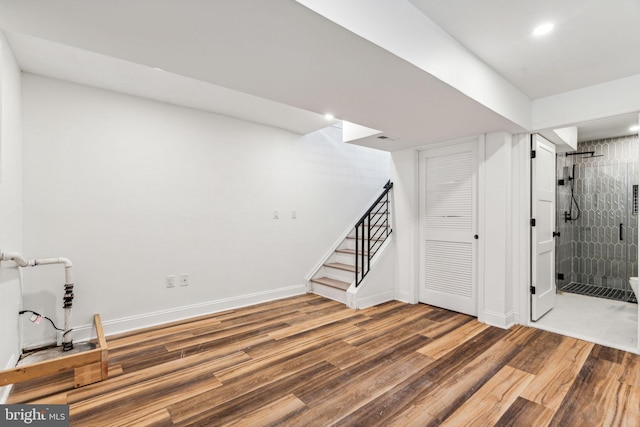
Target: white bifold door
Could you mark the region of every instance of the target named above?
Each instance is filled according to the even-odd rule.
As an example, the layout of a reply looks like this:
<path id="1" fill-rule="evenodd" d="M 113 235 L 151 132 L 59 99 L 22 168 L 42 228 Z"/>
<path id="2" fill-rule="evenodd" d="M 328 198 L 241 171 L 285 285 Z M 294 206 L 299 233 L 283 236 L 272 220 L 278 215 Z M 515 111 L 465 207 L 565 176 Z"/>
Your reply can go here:
<path id="1" fill-rule="evenodd" d="M 556 198 L 556 183 L 555 166 L 556 162 L 555 145 L 539 135 L 532 135 L 531 176 L 531 284 L 530 288 L 531 298 L 531 320 L 535 321 L 539 319 L 554 307 L 556 291 L 555 280 L 555 238 Z"/>
<path id="2" fill-rule="evenodd" d="M 421 234 L 420 239 L 420 302 L 472 315 L 477 315 L 477 237 L 476 233 L 477 213 L 477 157 L 478 139 L 450 146 L 421 151 L 419 173 Z"/>

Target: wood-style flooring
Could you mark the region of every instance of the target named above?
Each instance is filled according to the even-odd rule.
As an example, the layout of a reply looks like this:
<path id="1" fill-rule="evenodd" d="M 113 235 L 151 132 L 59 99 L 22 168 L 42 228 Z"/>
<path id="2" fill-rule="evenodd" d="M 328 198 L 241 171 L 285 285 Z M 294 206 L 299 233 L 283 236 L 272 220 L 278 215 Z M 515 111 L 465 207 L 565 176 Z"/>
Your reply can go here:
<path id="1" fill-rule="evenodd" d="M 640 426 L 640 356 L 536 329 L 519 326 L 504 330 L 479 323 L 469 316 L 421 304 L 415 305 L 393 302 L 358 311 L 346 308 L 343 304 L 308 294 L 106 338 L 109 346 L 110 380 L 71 390 L 72 376 L 63 373 L 54 378 L 15 385 L 9 402 L 70 403 L 71 426 L 256 426 L 273 425 L 296 426 L 438 426 Z"/>

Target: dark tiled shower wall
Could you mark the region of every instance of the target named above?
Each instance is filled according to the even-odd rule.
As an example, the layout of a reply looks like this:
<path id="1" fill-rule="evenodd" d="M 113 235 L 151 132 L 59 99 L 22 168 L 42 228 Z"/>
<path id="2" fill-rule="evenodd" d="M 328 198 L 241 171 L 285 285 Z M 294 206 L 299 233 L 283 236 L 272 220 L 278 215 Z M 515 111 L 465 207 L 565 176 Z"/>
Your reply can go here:
<path id="1" fill-rule="evenodd" d="M 561 237 L 557 242 L 556 271 L 565 273 L 565 281 L 558 281 L 558 287 L 571 281 L 619 289 L 627 289 L 627 276 L 638 276 L 637 250 L 638 240 L 638 214 L 634 211 L 633 186 L 638 184 L 638 136 L 631 136 L 579 143 L 578 152 L 594 151 L 597 157 L 559 155 L 557 161 L 559 179 L 565 178 L 565 186 L 558 186 L 557 222 Z M 564 211 L 569 211 L 570 195 L 570 184 L 568 177 L 572 172 L 571 165 L 576 162 L 574 191 L 581 213 L 577 220 L 564 223 Z M 623 240 L 620 240 L 620 223 L 623 231 Z M 574 217 L 578 213 L 573 205 Z"/>

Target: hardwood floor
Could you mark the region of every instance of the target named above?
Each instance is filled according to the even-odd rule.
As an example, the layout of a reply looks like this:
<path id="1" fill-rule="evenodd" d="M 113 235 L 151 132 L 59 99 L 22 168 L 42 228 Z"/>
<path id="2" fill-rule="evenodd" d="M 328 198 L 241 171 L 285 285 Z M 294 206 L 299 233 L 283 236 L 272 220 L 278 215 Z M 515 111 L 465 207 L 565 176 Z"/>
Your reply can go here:
<path id="1" fill-rule="evenodd" d="M 427 426 L 431 425 L 464 426 L 640 426 L 640 356 L 543 331 L 519 326 L 505 330 L 478 323 L 474 318 L 434 307 L 391 302 L 359 312 L 318 296 L 309 294 L 107 338 L 109 346 L 110 380 L 72 390 L 72 375 L 62 374 L 54 378 L 15 385 L 9 402 L 69 403 L 72 426 L 221 426 L 225 425 L 358 426 Z"/>

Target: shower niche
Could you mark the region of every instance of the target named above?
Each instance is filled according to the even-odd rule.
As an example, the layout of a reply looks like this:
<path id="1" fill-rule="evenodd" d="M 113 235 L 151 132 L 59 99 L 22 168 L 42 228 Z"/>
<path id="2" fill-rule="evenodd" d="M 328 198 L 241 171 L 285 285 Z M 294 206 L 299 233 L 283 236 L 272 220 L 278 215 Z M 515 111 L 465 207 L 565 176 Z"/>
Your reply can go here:
<path id="1" fill-rule="evenodd" d="M 638 135 L 579 143 L 576 152 L 558 154 L 556 159 L 557 193 L 556 227 L 560 234 L 556 240 L 556 257 L 557 289 L 561 291 L 636 303 L 636 298 L 629 284 L 629 277 L 638 276 L 638 183 Z"/>

